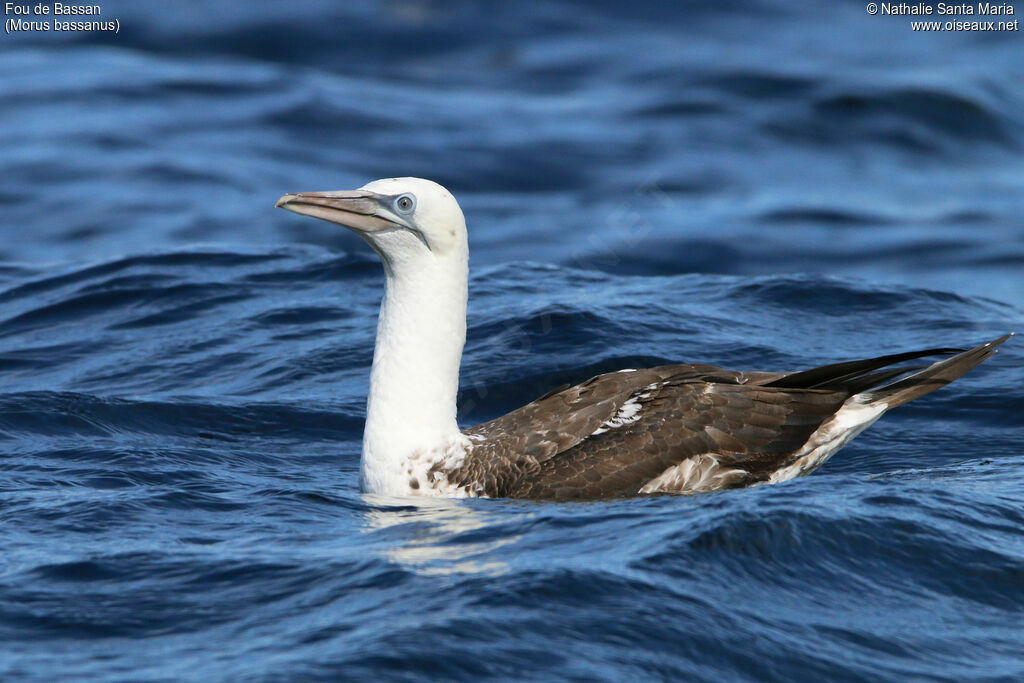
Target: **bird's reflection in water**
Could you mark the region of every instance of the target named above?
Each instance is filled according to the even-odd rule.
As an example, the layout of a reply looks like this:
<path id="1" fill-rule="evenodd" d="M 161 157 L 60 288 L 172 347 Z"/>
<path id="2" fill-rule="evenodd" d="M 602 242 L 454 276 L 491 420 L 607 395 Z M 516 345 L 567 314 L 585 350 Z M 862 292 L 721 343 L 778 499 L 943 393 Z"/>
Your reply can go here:
<path id="1" fill-rule="evenodd" d="M 365 512 L 367 524 L 365 531 L 379 536 L 375 545 L 382 547 L 382 553 L 390 560 L 420 574 L 431 575 L 460 573 L 501 575 L 508 570 L 507 564 L 494 556 L 496 550 L 519 539 L 521 535 L 508 535 L 493 526 L 494 516 L 478 509 L 474 509 L 468 501 L 445 498 L 397 498 L 375 495 L 364 495 L 363 499 L 367 506 Z"/>

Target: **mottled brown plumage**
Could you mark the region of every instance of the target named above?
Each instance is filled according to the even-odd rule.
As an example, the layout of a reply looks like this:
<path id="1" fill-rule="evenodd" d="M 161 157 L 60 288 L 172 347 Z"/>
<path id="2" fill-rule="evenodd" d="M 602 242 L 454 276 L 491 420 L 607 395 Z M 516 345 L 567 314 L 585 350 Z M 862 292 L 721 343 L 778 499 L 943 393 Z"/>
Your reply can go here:
<path id="1" fill-rule="evenodd" d="M 804 468 L 793 470 L 802 475 L 820 464 L 852 436 L 837 439 L 831 422 L 852 397 L 857 406 L 879 406 L 877 413 L 923 395 L 959 377 L 987 358 L 1008 336 L 967 351 L 936 349 L 837 364 L 797 373 L 736 372 L 707 365 L 687 364 L 605 374 L 547 395 L 515 411 L 464 431 L 474 444 L 460 467 L 443 472 L 448 484 L 463 488 L 470 495 L 566 500 L 617 497 L 659 492 L 696 493 L 765 483 L 820 445 L 823 450 Z M 957 354 L 925 367 L 887 367 L 928 355 Z M 431 475 L 442 474 L 440 462 Z M 892 383 L 895 377 L 917 371 Z"/>

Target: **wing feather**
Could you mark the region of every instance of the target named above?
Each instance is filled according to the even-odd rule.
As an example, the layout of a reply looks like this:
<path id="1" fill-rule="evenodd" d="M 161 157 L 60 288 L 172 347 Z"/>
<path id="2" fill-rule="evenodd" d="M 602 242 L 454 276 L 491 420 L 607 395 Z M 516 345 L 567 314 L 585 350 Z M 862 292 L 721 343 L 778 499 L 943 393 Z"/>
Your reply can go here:
<path id="1" fill-rule="evenodd" d="M 445 474 L 451 484 L 472 487 L 475 493 L 497 497 L 558 498 L 596 498 L 636 494 L 648 482 L 688 459 L 707 456 L 747 473 L 746 478 L 767 478 L 782 456 L 799 449 L 818 426 L 838 409 L 847 396 L 845 392 L 767 387 L 761 384 L 781 376 L 762 372 L 753 383 L 746 374 L 702 365 L 679 365 L 599 375 L 582 384 L 548 394 L 518 410 L 465 431 L 476 445 L 461 467 Z"/>
<path id="2" fill-rule="evenodd" d="M 897 405 L 923 395 L 964 374 L 994 352 L 1009 335 L 925 367 L 891 367 L 927 356 L 957 353 L 957 349 L 942 348 L 833 364 L 795 373 L 737 372 L 700 364 L 672 365 L 598 375 L 577 386 L 556 389 L 515 411 L 465 431 L 473 446 L 459 467 L 436 473 L 473 494 L 500 497 L 574 499 L 613 497 L 665 491 L 687 493 L 751 485 L 766 480 L 797 458 L 813 434 L 839 411 L 852 394 Z M 915 371 L 906 378 L 892 382 L 898 376 Z"/>

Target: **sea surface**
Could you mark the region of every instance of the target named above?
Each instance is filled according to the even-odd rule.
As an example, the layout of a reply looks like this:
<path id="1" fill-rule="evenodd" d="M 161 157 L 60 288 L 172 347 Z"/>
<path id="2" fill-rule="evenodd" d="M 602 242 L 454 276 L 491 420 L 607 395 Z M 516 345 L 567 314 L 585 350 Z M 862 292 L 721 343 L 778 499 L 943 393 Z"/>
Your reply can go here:
<path id="1" fill-rule="evenodd" d="M 964 379 L 883 418 L 812 476 L 780 485 L 706 495 L 560 505 L 507 500 L 421 501 L 361 496 L 356 485 L 365 397 L 383 275 L 373 252 L 336 226 L 272 209 L 284 192 L 356 188 L 377 177 L 418 175 L 446 184 L 465 207 L 471 242 L 471 298 L 459 417 L 466 426 L 500 415 L 560 384 L 628 366 L 697 360 L 740 369 L 786 370 L 919 348 L 974 345 L 1024 327 L 1024 39 L 1019 31 L 914 33 L 907 17 L 870 16 L 862 2 L 792 3 L 773 0 L 682 2 L 269 2 L 96 0 L 120 33 L 63 32 L 0 34 L 0 679 L 164 681 L 417 680 L 1021 680 L 1024 676 L 1024 339 L 1019 336 Z"/>

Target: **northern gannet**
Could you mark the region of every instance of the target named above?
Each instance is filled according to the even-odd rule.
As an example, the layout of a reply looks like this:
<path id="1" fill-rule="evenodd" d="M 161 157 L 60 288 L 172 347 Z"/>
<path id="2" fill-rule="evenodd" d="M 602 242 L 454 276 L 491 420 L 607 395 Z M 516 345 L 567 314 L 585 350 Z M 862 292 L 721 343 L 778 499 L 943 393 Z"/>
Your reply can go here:
<path id="1" fill-rule="evenodd" d="M 955 380 L 992 355 L 1008 335 L 968 350 L 939 348 L 839 363 L 793 373 L 731 371 L 700 363 L 626 369 L 593 377 L 579 385 L 559 388 L 506 415 L 463 431 L 455 422 L 460 361 L 465 340 L 468 287 L 468 238 L 464 216 L 454 197 L 437 183 L 417 177 L 376 180 L 355 191 L 310 192 L 284 195 L 275 206 L 347 227 L 363 237 L 382 259 L 386 277 L 370 380 L 359 482 L 363 492 L 398 496 L 511 497 L 563 500 L 620 497 L 660 493 L 690 494 L 779 482 L 810 473 L 885 412 Z M 951 356 L 923 367 L 892 366 L 928 356 Z"/>

